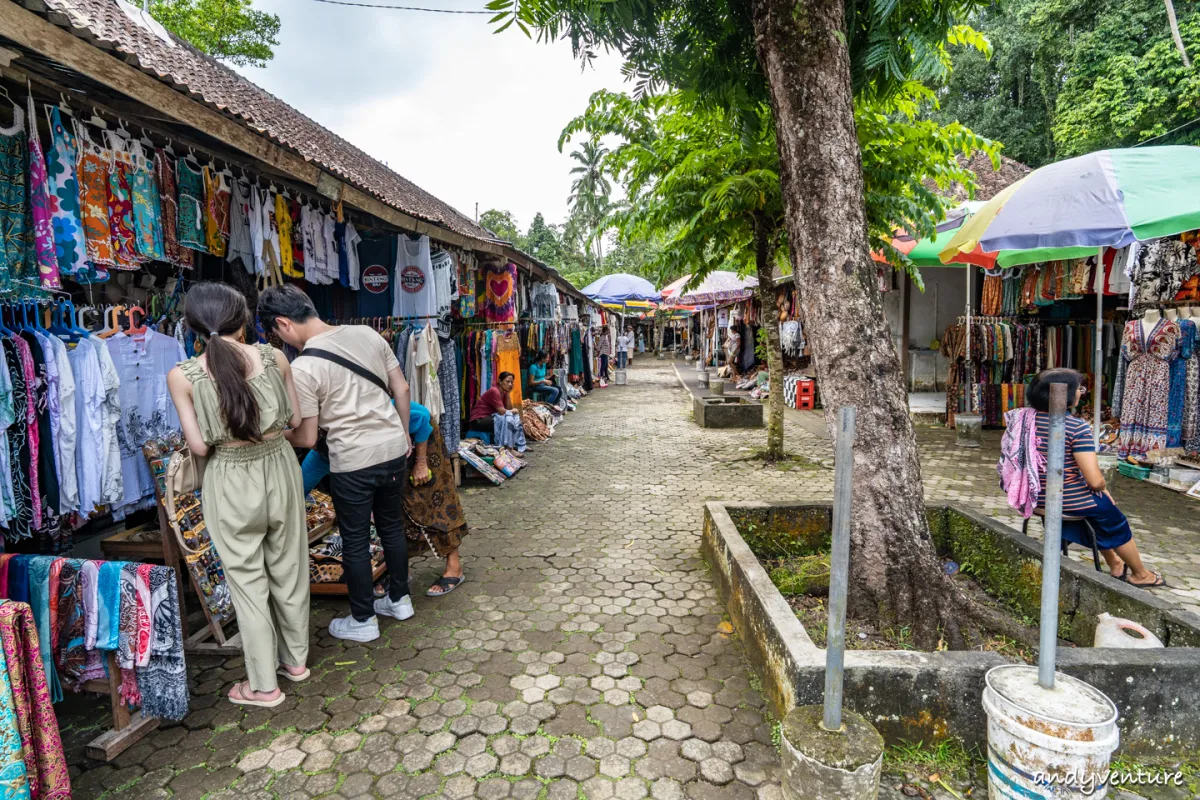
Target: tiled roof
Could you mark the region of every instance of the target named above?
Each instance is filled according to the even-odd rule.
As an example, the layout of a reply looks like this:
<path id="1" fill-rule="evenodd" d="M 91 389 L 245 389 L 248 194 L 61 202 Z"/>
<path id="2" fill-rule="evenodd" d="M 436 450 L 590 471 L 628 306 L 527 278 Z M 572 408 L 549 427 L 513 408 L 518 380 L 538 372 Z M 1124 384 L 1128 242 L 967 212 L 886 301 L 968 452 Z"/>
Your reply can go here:
<path id="1" fill-rule="evenodd" d="M 403 178 L 388 167 L 219 62 L 172 35 L 175 47 L 159 39 L 154 33 L 131 20 L 113 0 L 43 0 L 49 11 L 65 15 L 76 35 L 102 41 L 124 55 L 124 60 L 165 82 L 187 92 L 194 99 L 242 121 L 245 125 L 401 212 L 440 225 L 464 236 L 487 241 L 495 239 L 489 232 L 442 201 Z"/>

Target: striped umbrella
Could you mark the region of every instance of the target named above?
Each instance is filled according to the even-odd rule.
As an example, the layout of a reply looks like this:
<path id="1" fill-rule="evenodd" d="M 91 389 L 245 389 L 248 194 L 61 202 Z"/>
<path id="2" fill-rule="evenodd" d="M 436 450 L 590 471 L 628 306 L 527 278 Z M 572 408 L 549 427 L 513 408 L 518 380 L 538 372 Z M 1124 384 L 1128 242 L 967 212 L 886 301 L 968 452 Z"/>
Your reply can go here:
<path id="1" fill-rule="evenodd" d="M 943 264 L 960 259 L 964 253 L 981 252 L 993 265 L 1010 266 L 1092 256 L 1101 247 L 1121 248 L 1133 243 L 1182 233 L 1200 227 L 1200 146 L 1165 146 L 1104 150 L 1041 167 L 998 193 L 964 223 L 938 253 Z"/>

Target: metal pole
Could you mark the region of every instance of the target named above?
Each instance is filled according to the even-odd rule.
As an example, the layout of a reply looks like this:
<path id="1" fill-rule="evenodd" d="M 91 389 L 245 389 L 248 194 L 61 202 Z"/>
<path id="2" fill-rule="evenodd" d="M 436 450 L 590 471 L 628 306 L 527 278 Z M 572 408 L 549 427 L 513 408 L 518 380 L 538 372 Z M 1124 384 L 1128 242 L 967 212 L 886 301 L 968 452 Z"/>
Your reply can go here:
<path id="1" fill-rule="evenodd" d="M 1060 574 L 1060 554 L 1062 521 L 1063 479 L 1065 455 L 1065 424 L 1067 401 L 1065 383 L 1052 383 L 1050 387 L 1050 417 L 1045 505 L 1038 682 L 1043 688 L 1054 689 L 1055 664 L 1057 639 Z"/>
<path id="2" fill-rule="evenodd" d="M 1095 343 L 1093 369 L 1093 427 L 1094 441 L 1099 449 L 1101 422 L 1102 380 L 1103 368 L 1103 326 L 1104 248 L 1100 247 L 1098 251 L 1097 260 L 1097 277 L 1099 286 L 1093 286 L 1096 290 L 1096 312 Z"/>
<path id="3" fill-rule="evenodd" d="M 966 370 L 966 413 L 972 413 L 971 403 L 972 395 L 971 357 L 972 299 L 971 287 L 973 266 L 966 265 L 966 318 L 965 359 L 964 363 Z"/>
<path id="4" fill-rule="evenodd" d="M 853 449 L 856 431 L 856 407 L 844 407 L 839 409 L 837 422 L 838 430 L 835 446 L 835 474 L 827 635 L 823 727 L 829 731 L 840 731 L 842 727 L 841 714 L 842 708 L 845 636 L 852 495 Z"/>

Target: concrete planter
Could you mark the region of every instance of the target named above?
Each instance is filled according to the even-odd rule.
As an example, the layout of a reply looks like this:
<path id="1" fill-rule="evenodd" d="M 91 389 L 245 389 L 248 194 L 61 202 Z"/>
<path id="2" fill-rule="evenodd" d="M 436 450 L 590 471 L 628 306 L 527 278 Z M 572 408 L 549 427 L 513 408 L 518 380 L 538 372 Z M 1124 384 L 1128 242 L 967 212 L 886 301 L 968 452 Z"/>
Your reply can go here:
<path id="1" fill-rule="evenodd" d="M 761 428 L 764 424 L 764 410 L 761 402 L 742 397 L 718 395 L 693 397 L 693 418 L 703 428 Z"/>
<path id="2" fill-rule="evenodd" d="M 1194 752 L 1200 747 L 1200 690 L 1195 679 L 1200 657 L 1200 618 L 1074 561 L 1063 560 L 1059 635 L 1079 647 L 1059 649 L 1057 669 L 1089 683 L 1109 696 L 1120 708 L 1121 753 L 1164 757 Z M 817 648 L 767 574 L 754 551 L 769 555 L 773 548 L 827 547 L 830 522 L 829 504 L 707 502 L 701 548 L 775 714 L 782 719 L 792 707 L 822 702 L 825 653 Z M 986 670 L 1009 661 L 989 652 L 846 651 L 845 703 L 873 724 L 889 743 L 905 740 L 931 743 L 952 736 L 982 747 L 986 741 L 986 718 L 981 702 Z M 930 508 L 931 529 L 938 549 L 962 562 L 987 565 L 975 577 L 986 589 L 1020 609 L 1036 608 L 1040 594 L 1040 543 L 961 506 Z M 1097 614 L 1104 611 L 1137 621 L 1158 635 L 1169 647 L 1157 650 L 1091 649 Z"/>

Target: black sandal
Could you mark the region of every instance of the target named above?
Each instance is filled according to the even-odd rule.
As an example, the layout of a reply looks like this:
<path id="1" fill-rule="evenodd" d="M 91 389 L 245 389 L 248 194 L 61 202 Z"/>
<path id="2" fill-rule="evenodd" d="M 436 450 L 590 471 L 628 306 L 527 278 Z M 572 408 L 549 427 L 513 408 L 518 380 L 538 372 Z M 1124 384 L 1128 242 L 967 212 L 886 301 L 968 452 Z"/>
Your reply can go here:
<path id="1" fill-rule="evenodd" d="M 453 577 L 443 576 L 433 583 L 429 590 L 425 594 L 430 597 L 441 597 L 447 595 L 452 592 L 465 581 L 465 573 L 463 576 Z M 433 591 L 433 587 L 441 587 L 444 591 L 437 592 Z"/>
<path id="2" fill-rule="evenodd" d="M 1154 582 L 1146 583 L 1137 583 L 1126 576 L 1125 581 L 1128 585 L 1144 589 L 1168 587 L 1167 583 L 1160 573 L 1152 572 L 1155 578 Z"/>

